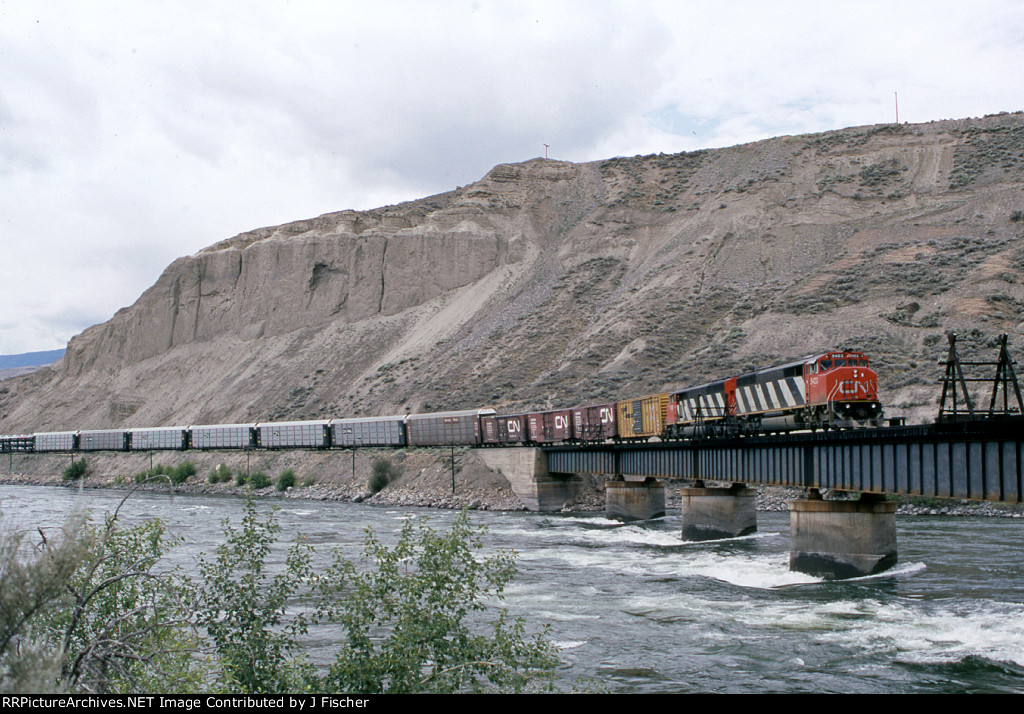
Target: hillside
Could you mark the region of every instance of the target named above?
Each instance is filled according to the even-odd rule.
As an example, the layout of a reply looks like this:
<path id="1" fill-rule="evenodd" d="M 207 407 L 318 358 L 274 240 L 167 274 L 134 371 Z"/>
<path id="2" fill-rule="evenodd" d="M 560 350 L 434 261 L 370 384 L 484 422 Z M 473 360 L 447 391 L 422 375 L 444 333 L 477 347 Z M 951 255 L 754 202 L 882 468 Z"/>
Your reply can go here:
<path id="1" fill-rule="evenodd" d="M 717 150 L 620 158 L 582 164 L 543 159 L 496 166 L 478 182 L 437 196 L 368 211 L 344 211 L 244 233 L 173 262 L 136 303 L 72 339 L 63 359 L 50 368 L 0 383 L 0 434 L 50 429 L 293 419 L 488 406 L 504 409 L 561 405 L 623 397 L 695 383 L 833 347 L 860 348 L 875 360 L 888 413 L 924 420 L 933 414 L 947 329 L 968 336 L 964 348 L 995 356 L 988 345 L 999 332 L 1009 332 L 1015 355 L 1024 351 L 1024 114 L 1003 115 L 916 125 L 882 125 L 770 140 Z"/>

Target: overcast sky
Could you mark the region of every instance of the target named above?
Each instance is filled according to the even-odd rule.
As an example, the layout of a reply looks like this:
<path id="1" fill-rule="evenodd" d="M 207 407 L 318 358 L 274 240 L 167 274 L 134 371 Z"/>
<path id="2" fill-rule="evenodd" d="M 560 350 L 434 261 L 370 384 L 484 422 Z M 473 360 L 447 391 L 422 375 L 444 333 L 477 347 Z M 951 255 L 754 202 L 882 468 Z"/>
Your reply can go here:
<path id="1" fill-rule="evenodd" d="M 347 208 L 365 209 L 428 195 L 478 180 L 495 164 L 543 156 L 580 162 L 616 156 L 722 147 L 776 136 L 894 121 L 897 91 L 900 121 L 919 122 L 1024 109 L 1024 3 L 1017 0 L 842 2 L 800 1 L 634 2 L 483 0 L 285 2 L 0 0 L 0 355 L 60 348 L 75 334 L 133 302 L 172 260 L 243 231 Z"/>

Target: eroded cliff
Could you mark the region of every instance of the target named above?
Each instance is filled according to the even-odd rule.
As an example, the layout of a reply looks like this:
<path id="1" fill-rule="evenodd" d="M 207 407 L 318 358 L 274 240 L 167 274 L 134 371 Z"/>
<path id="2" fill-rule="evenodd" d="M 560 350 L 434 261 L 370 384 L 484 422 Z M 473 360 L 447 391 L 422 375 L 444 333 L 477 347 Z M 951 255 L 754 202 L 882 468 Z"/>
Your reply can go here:
<path id="1" fill-rule="evenodd" d="M 135 304 L 71 340 L 66 357 L 53 368 L 0 383 L 0 433 L 53 429 L 324 417 L 478 406 L 541 407 L 619 397 L 693 383 L 839 345 L 863 349 L 877 360 L 888 410 L 924 419 L 933 409 L 946 328 L 967 334 L 966 350 L 981 349 L 1002 330 L 1018 345 L 1024 322 L 1024 116 L 1016 114 L 918 125 L 885 125 L 771 140 L 719 150 L 616 159 L 579 165 L 544 159 L 497 166 L 478 182 L 445 194 L 371 211 L 347 211 L 244 233 L 174 262 Z"/>

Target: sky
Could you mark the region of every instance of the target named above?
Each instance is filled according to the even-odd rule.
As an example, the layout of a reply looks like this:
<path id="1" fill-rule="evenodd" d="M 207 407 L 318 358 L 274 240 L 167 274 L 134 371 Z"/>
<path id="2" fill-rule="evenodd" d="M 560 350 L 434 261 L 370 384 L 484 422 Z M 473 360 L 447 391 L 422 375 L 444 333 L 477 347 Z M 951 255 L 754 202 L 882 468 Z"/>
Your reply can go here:
<path id="1" fill-rule="evenodd" d="M 478 180 L 494 165 L 543 156 L 577 162 L 632 155 L 723 147 L 767 138 L 895 121 L 910 123 L 1024 110 L 1024 3 L 1018 0 L 758 1 L 446 0 L 406 1 L 164 0 L 0 0 L 0 355 L 62 348 L 72 336 L 134 302 L 173 260 L 245 231 L 345 209 L 370 209 L 441 192 Z"/>

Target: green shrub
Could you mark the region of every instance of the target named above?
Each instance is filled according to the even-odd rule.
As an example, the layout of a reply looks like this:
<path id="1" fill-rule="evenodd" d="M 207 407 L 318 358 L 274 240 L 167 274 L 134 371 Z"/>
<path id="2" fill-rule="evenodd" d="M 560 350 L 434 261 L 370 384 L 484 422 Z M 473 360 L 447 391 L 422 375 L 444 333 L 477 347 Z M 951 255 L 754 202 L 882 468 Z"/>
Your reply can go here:
<path id="1" fill-rule="evenodd" d="M 60 534 L 47 534 L 34 544 L 26 532 L 0 532 L 0 692 L 72 693 L 179 692 L 220 691 L 234 693 L 313 691 L 428 693 L 531 690 L 550 685 L 557 664 L 556 649 L 541 634 L 529 635 L 524 622 L 493 606 L 516 572 L 512 555 L 504 551 L 482 556 L 481 528 L 472 527 L 464 510 L 447 533 L 437 533 L 419 522 L 406 521 L 396 545 L 388 548 L 368 530 L 362 556 L 351 559 L 338 550 L 325 568 L 313 568 L 314 549 L 297 536 L 280 568 L 268 568 L 267 558 L 275 550 L 280 527 L 272 515 L 261 517 L 249 500 L 240 529 L 224 522 L 225 538 L 211 559 L 200 555 L 198 583 L 166 565 L 165 554 L 177 543 L 158 519 L 123 529 L 112 515 L 103 526 L 91 526 L 81 515 L 70 518 Z M 313 622 L 332 624 L 338 631 L 337 648 L 319 668 L 300 650 Z M 309 607 L 293 606 L 301 595 Z"/>
<path id="2" fill-rule="evenodd" d="M 386 457 L 379 457 L 374 462 L 372 468 L 372 474 L 368 482 L 368 487 L 373 494 L 377 493 L 390 483 L 401 475 L 401 470 L 396 466 Z"/>
<path id="3" fill-rule="evenodd" d="M 381 545 L 372 531 L 367 533 L 362 558 L 350 560 L 336 553 L 332 564 L 321 573 L 312 567 L 314 548 L 297 537 L 282 567 L 272 576 L 265 564 L 281 528 L 273 517 L 261 521 L 250 501 L 239 529 L 225 523 L 226 542 L 217 548 L 215 561 L 200 558 L 199 569 L 204 584 L 195 622 L 211 639 L 223 673 L 222 687 L 231 692 L 263 693 L 305 690 L 369 693 L 446 693 L 492 691 L 520 692 L 549 686 L 558 662 L 555 648 L 541 634 L 528 635 L 524 621 L 490 609 L 516 573 L 512 554 L 503 551 L 481 558 L 481 528 L 472 527 L 465 511 L 456 518 L 449 533 L 438 533 L 418 522 L 406 521 L 396 546 Z M 340 628 L 338 645 L 327 670 L 319 672 L 297 644 L 312 622 L 334 623 Z M 302 593 L 314 593 L 308 612 L 288 606 Z"/>
<path id="4" fill-rule="evenodd" d="M 77 461 L 74 461 L 62 471 L 62 479 L 68 481 L 77 480 L 85 476 L 87 471 L 87 464 L 85 459 L 81 459 Z"/>
<path id="5" fill-rule="evenodd" d="M 159 519 L 122 529 L 114 516 L 106 518 L 105 525 L 92 525 L 83 517 L 75 514 L 58 533 L 40 533 L 40 540 L 33 543 L 27 533 L 12 533 L 0 528 L 0 655 L 0 692 L 75 693 L 116 693 L 194 691 L 201 687 L 205 670 L 193 655 L 201 648 L 200 635 L 188 620 L 193 616 L 184 604 L 190 601 L 190 585 L 161 559 L 174 544 Z"/>
<path id="6" fill-rule="evenodd" d="M 232 473 L 230 468 L 226 464 L 222 463 L 211 472 L 208 478 L 209 483 L 213 484 L 230 482 L 232 478 Z"/>
<path id="7" fill-rule="evenodd" d="M 234 481 L 236 486 L 240 487 L 246 485 L 248 479 L 246 474 L 240 470 L 236 472 Z"/>
<path id="8" fill-rule="evenodd" d="M 194 462 L 186 461 L 171 470 L 170 475 L 171 481 L 176 485 L 180 484 L 196 473 L 196 468 Z"/>
<path id="9" fill-rule="evenodd" d="M 269 487 L 273 482 L 263 470 L 257 470 L 251 474 L 248 480 L 249 487 L 253 489 L 263 489 Z"/>
<path id="10" fill-rule="evenodd" d="M 311 475 L 306 477 L 302 482 L 302 487 L 310 487 L 316 483 L 316 477 Z"/>
<path id="11" fill-rule="evenodd" d="M 291 469 L 285 469 L 279 476 L 276 483 L 276 490 L 282 492 L 295 486 L 296 481 L 295 472 Z"/>

